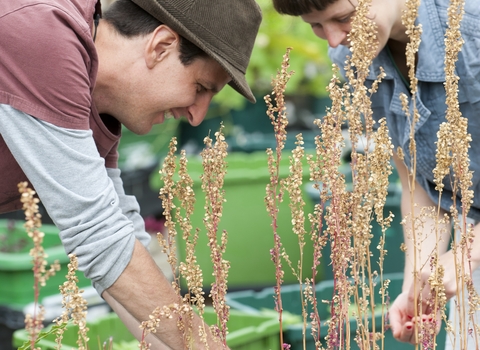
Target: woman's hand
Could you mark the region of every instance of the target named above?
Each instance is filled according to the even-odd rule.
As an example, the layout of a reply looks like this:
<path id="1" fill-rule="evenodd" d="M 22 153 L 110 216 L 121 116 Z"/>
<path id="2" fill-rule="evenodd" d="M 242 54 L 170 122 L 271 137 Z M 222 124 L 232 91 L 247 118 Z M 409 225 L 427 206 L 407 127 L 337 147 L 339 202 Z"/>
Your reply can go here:
<path id="1" fill-rule="evenodd" d="M 413 288 L 411 290 L 400 294 L 395 300 L 390 309 L 389 314 L 390 324 L 394 338 L 400 341 L 415 344 L 419 343 L 419 336 L 422 331 L 422 327 L 425 329 L 436 328 L 436 335 L 440 331 L 441 321 L 441 315 L 439 311 L 437 311 L 435 319 L 432 314 L 427 314 L 425 313 L 418 316 L 413 316 L 412 306 L 414 302 L 413 293 Z"/>
<path id="2" fill-rule="evenodd" d="M 418 336 L 421 332 L 421 324 L 425 327 L 435 327 L 438 334 L 441 324 L 440 304 L 445 305 L 448 299 L 456 295 L 457 289 L 456 270 L 461 268 L 460 261 L 455 262 L 453 251 L 449 250 L 438 258 L 438 268 L 441 268 L 443 277 L 441 281 L 443 288 L 438 289 L 432 293 L 429 280 L 432 274 L 429 270 L 426 269 L 419 273 L 417 281 L 414 285 L 413 281 L 408 290 L 401 293 L 393 303 L 389 313 L 389 316 L 393 334 L 397 340 L 414 344 L 418 343 Z M 464 270 L 468 275 L 470 268 L 465 261 L 464 266 Z"/>

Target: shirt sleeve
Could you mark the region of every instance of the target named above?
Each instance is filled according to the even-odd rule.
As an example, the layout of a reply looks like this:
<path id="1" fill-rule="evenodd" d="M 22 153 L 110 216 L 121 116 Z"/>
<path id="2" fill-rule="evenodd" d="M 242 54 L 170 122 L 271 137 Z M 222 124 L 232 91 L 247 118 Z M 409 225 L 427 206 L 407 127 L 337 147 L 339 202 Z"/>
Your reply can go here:
<path id="1" fill-rule="evenodd" d="M 145 229 L 145 223 L 143 218 L 140 214 L 140 206 L 135 196 L 125 194 L 122 180 L 120 176 L 121 170 L 117 168 L 107 168 L 107 173 L 111 180 L 114 186 L 116 192 L 119 197 L 119 204 L 123 214 L 133 223 L 135 237 L 144 245 L 147 249 L 150 242 L 150 234 L 147 233 Z"/>
<path id="2" fill-rule="evenodd" d="M 0 132 L 11 152 L 33 186 L 51 218 L 60 231 L 60 236 L 67 254 L 73 253 L 77 255 L 79 262 L 79 269 L 89 278 L 100 293 L 111 286 L 125 269 L 131 258 L 136 237 L 147 247 L 150 237 L 145 231 L 143 221 L 139 213 L 139 206 L 134 197 L 125 195 L 118 168 L 106 170 L 103 158 L 99 156 L 90 130 L 75 130 L 62 128 L 35 118 L 6 105 L 0 105 Z"/>

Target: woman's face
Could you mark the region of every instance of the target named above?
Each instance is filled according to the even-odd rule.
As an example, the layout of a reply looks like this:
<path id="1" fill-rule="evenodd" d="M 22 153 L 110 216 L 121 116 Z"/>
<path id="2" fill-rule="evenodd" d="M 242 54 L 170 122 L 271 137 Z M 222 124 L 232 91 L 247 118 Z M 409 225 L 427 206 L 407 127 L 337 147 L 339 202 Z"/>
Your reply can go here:
<path id="1" fill-rule="evenodd" d="M 322 39 L 327 40 L 330 47 L 334 48 L 340 45 L 349 46 L 349 44 L 347 36 L 351 29 L 351 21 L 356 12 L 357 0 L 338 0 L 322 11 L 312 10 L 310 13 L 300 16 L 306 23 L 310 24 L 315 34 Z M 407 38 L 405 33 L 405 29 L 401 21 L 401 17 L 406 0 L 372 0 L 369 13 L 369 17 L 374 21 L 377 26 L 379 45 L 377 55 L 390 39 L 406 42 Z"/>

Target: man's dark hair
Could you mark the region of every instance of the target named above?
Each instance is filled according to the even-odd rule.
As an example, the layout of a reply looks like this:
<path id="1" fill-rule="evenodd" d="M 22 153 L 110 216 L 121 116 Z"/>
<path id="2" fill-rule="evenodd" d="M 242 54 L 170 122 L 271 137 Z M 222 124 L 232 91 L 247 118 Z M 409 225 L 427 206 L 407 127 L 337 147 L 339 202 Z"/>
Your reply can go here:
<path id="1" fill-rule="evenodd" d="M 119 34 L 128 37 L 147 35 L 154 31 L 159 26 L 164 24 L 152 16 L 130 0 L 115 0 L 103 14 L 103 19 L 112 25 Z M 186 66 L 192 63 L 196 58 L 203 57 L 207 57 L 206 53 L 198 47 L 180 35 L 180 61 Z"/>
<path id="2" fill-rule="evenodd" d="M 314 10 L 322 11 L 326 9 L 330 5 L 336 2 L 338 0 L 294 0 L 296 1 L 288 0 L 272 0 L 274 8 L 278 13 L 283 14 L 294 16 L 300 16 L 308 13 Z"/>

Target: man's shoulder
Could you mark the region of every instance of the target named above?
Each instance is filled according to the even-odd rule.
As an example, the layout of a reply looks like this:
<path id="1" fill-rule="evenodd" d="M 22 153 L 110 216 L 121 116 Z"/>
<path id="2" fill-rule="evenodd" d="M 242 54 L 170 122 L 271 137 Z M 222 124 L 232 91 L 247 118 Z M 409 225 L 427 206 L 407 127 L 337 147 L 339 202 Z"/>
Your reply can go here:
<path id="1" fill-rule="evenodd" d="M 91 106 L 91 90 L 94 85 L 98 66 L 98 60 L 89 25 L 72 0 L 17 0 L 4 2 L 6 6 L 0 5 L 0 46 L 3 50 L 0 60 L 0 103 L 8 104 L 39 119 L 51 122 L 57 125 L 77 129 L 88 129 Z M 85 0 L 85 3 L 91 3 L 92 22 L 95 4 L 93 0 Z"/>
<path id="2" fill-rule="evenodd" d="M 28 20 L 35 20 L 35 18 L 41 18 L 52 14 L 53 13 L 60 14 L 81 20 L 82 19 L 89 24 L 93 21 L 93 16 L 96 0 L 86 0 L 82 1 L 78 0 L 18 0 L 14 1 L 5 1 L 0 8 L 0 18 L 6 16 L 26 16 L 34 11 L 35 16 L 30 16 Z"/>

